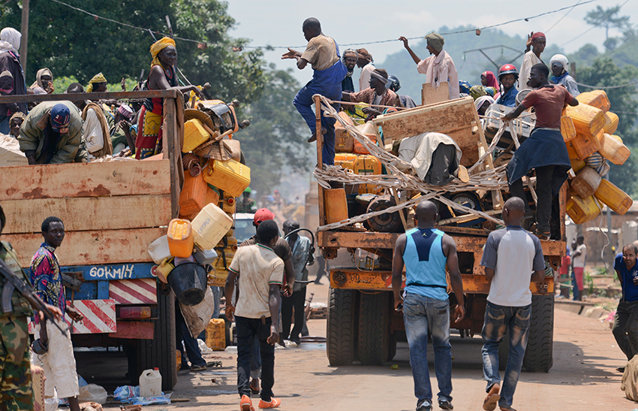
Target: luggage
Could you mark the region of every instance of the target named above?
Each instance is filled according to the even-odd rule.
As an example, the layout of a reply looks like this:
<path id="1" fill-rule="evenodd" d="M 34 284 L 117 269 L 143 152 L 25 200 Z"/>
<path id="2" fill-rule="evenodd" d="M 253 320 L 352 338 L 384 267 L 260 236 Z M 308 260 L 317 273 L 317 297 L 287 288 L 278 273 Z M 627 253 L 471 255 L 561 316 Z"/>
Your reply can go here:
<path id="1" fill-rule="evenodd" d="M 209 164 L 204 171 L 204 179 L 213 186 L 223 191 L 228 195 L 234 197 L 239 197 L 250 184 L 250 168 L 233 159 L 225 161 L 210 160 Z"/>
<path id="2" fill-rule="evenodd" d="M 184 182 L 182 190 L 180 194 L 179 207 L 180 205 L 179 217 L 191 219 L 208 203 L 213 203 L 217 204 L 219 201 L 219 195 L 216 191 L 209 187 L 202 173 L 194 177 L 189 173 L 187 171 L 184 175 Z"/>
<path id="3" fill-rule="evenodd" d="M 190 119 L 184 123 L 184 140 L 182 150 L 183 153 L 187 153 L 192 151 L 199 146 L 205 142 L 212 136 L 208 133 L 199 119 Z"/>
<path id="4" fill-rule="evenodd" d="M 602 179 L 600 184 L 594 195 L 599 200 L 605 204 L 618 214 L 623 215 L 627 212 L 632 205 L 633 201 L 630 196 L 623 191 L 608 180 Z"/>
<path id="5" fill-rule="evenodd" d="M 225 235 L 231 227 L 233 222 L 232 218 L 226 214 L 223 210 L 212 202 L 204 207 L 192 221 L 191 224 L 193 232 L 194 241 L 200 249 L 213 249 Z"/>
<path id="6" fill-rule="evenodd" d="M 344 188 L 338 188 L 334 189 L 324 189 L 324 205 L 327 224 L 338 222 L 348 218 L 348 212 L 346 194 Z"/>
<path id="7" fill-rule="evenodd" d="M 182 219 L 174 219 L 169 222 L 167 237 L 170 252 L 173 257 L 187 258 L 192 256 L 194 241 L 193 232 L 190 221 Z"/>
<path id="8" fill-rule="evenodd" d="M 629 157 L 631 152 L 624 144 L 620 138 L 620 137 L 612 135 L 603 132 L 599 141 L 600 149 L 598 150 L 601 155 L 614 164 L 622 166 Z"/>

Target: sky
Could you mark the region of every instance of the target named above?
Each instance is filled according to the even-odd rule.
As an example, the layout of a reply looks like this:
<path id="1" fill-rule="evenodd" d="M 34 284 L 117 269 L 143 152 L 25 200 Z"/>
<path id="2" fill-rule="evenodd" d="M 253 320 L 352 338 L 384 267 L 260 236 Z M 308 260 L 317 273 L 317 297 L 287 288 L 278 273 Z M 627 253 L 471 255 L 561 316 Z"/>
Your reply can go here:
<path id="1" fill-rule="evenodd" d="M 447 0 L 443 1 L 419 0 L 382 1 L 376 0 L 319 0 L 315 1 L 297 0 L 229 0 L 229 13 L 238 23 L 231 32 L 231 36 L 251 39 L 252 46 L 296 46 L 301 52 L 306 43 L 301 30 L 302 21 L 308 17 L 316 17 L 321 21 L 323 32 L 337 40 L 341 44 L 394 39 L 404 34 L 407 38 L 422 36 L 443 26 L 454 27 L 461 25 L 483 26 L 501 23 L 509 20 L 528 17 L 579 3 L 584 3 L 588 0 L 536 0 L 532 1 L 512 0 Z M 584 20 L 586 13 L 599 5 L 604 8 L 624 3 L 619 15 L 638 16 L 638 0 L 598 0 L 593 2 L 526 21 L 517 22 L 498 27 L 506 33 L 524 35 L 532 31 L 541 31 L 546 34 L 548 44 L 557 44 L 569 54 L 587 43 L 592 43 L 601 49 L 604 36 L 604 28 L 591 28 Z M 386 56 L 402 49 L 402 44 L 398 41 L 364 46 L 378 62 L 384 61 Z M 285 48 L 265 53 L 266 60 L 280 68 L 295 68 L 293 60 L 279 60 Z M 308 81 L 312 75 L 310 68 L 301 72 L 295 69 L 295 75 L 301 81 Z M 448 35 L 445 43 L 454 41 L 454 35 Z M 620 34 L 612 31 L 609 36 Z"/>

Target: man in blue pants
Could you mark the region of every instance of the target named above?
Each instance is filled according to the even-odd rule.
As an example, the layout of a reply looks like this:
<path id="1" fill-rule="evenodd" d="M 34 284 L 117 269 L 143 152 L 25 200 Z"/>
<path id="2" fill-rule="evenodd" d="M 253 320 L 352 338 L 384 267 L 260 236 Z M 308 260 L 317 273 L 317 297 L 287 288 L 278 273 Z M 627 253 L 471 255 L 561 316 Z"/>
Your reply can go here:
<path id="1" fill-rule="evenodd" d="M 309 18 L 304 21 L 302 28 L 308 44 L 303 54 L 292 49 L 282 55 L 282 59 L 296 59 L 298 69 L 304 69 L 309 63 L 314 71 L 312 80 L 301 89 L 294 98 L 293 103 L 310 128 L 312 136 L 308 139 L 308 143 L 316 140 L 316 120 L 313 97 L 314 94 L 319 94 L 335 101 L 340 100 L 342 92 L 342 82 L 347 74 L 347 69 L 341 60 L 338 47 L 336 41 L 322 33 L 320 22 L 315 18 Z M 334 129 L 335 119 L 327 117 L 322 115 L 321 121 L 322 127 L 323 141 L 322 160 L 324 164 L 333 165 L 335 153 L 335 133 Z M 335 109 L 339 110 L 339 104 L 332 104 Z"/>

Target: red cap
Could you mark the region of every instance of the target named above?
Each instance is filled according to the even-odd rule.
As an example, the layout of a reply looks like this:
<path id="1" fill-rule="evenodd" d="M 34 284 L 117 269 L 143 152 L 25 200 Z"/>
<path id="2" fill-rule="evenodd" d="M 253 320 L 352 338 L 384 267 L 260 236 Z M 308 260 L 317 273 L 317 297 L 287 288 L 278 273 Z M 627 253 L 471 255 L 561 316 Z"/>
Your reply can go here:
<path id="1" fill-rule="evenodd" d="M 269 210 L 265 208 L 261 208 L 256 211 L 254 215 L 254 219 L 253 221 L 255 225 L 257 225 L 264 221 L 270 220 L 274 220 L 275 217 L 273 213 Z"/>
<path id="2" fill-rule="evenodd" d="M 541 32 L 535 32 L 532 36 L 532 40 L 536 39 L 537 38 L 546 38 L 545 34 Z"/>

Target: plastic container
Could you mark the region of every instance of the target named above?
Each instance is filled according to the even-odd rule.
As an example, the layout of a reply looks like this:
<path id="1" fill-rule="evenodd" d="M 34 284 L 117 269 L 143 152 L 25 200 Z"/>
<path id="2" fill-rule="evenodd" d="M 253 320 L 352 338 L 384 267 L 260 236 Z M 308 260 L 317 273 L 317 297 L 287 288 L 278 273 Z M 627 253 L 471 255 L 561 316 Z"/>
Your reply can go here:
<path id="1" fill-rule="evenodd" d="M 335 152 L 339 153 L 344 152 L 348 153 L 352 153 L 354 148 L 354 138 L 348 132 L 344 126 L 338 121 L 336 121 L 335 126 Z M 354 126 L 354 122 L 348 114 L 343 111 L 339 113 L 340 118 L 344 120 L 348 125 Z"/>
<path id="2" fill-rule="evenodd" d="M 576 130 L 572 119 L 569 117 L 563 115 L 561 118 L 561 133 L 563 137 L 566 142 L 576 137 Z"/>
<path id="3" fill-rule="evenodd" d="M 182 150 L 183 153 L 191 152 L 199 146 L 208 140 L 212 136 L 206 130 L 199 119 L 189 119 L 184 124 L 184 140 Z"/>
<path id="4" fill-rule="evenodd" d="M 338 153 L 334 155 L 336 156 L 334 161 L 335 165 L 339 165 L 345 169 L 348 169 L 354 171 L 354 163 L 358 156 L 354 154 Z"/>
<path id="5" fill-rule="evenodd" d="M 624 215 L 632 205 L 633 201 L 630 196 L 623 191 L 608 180 L 603 179 L 595 193 L 595 197 L 609 207 L 615 212 L 620 215 Z"/>
<path id="6" fill-rule="evenodd" d="M 376 126 L 371 122 L 369 122 L 357 127 L 362 134 L 363 134 L 376 144 L 378 135 L 377 134 L 378 131 Z M 354 141 L 353 152 L 357 154 L 370 154 L 368 150 L 357 140 L 353 138 Z"/>
<path id="7" fill-rule="evenodd" d="M 235 201 L 235 197 L 227 197 L 222 201 L 220 205 L 224 212 L 230 215 L 234 215 L 236 211 L 237 202 Z"/>
<path id="8" fill-rule="evenodd" d="M 158 238 L 151 243 L 148 247 L 148 252 L 155 264 L 159 264 L 163 261 L 172 257 L 169 248 L 168 237 L 165 235 Z"/>
<path id="9" fill-rule="evenodd" d="M 218 256 L 217 252 L 213 249 L 202 250 L 198 248 L 196 248 L 194 253 L 194 257 L 198 264 L 203 265 L 210 265 L 214 263 Z"/>
<path id="10" fill-rule="evenodd" d="M 578 133 L 574 138 L 565 141 L 568 153 L 570 159 L 578 159 L 583 160 L 599 150 L 600 146 L 599 142 L 600 136 L 591 136 Z M 603 131 L 601 129 L 598 133 L 602 135 Z"/>
<path id="11" fill-rule="evenodd" d="M 631 154 L 630 150 L 625 146 L 620 137 L 611 135 L 606 133 L 603 133 L 599 141 L 600 148 L 598 150 L 601 155 L 614 164 L 619 165 L 624 164 Z"/>
<path id="12" fill-rule="evenodd" d="M 234 197 L 239 197 L 250 184 L 250 168 L 237 161 L 231 159 L 226 161 L 211 160 L 210 165 L 204 169 L 204 179 L 213 186 L 223 191 L 228 195 Z"/>
<path id="13" fill-rule="evenodd" d="M 225 325 L 225 321 L 222 319 L 211 319 L 206 327 L 206 345 L 210 348 L 215 351 L 221 351 L 225 350 L 226 346 Z"/>
<path id="14" fill-rule="evenodd" d="M 582 169 L 586 166 L 586 164 L 584 160 L 576 159 L 571 159 L 571 165 L 574 172 L 576 173 Z"/>
<path id="15" fill-rule="evenodd" d="M 592 196 L 595 192 L 600 184 L 602 177 L 592 168 L 588 167 L 584 167 L 576 176 L 570 183 L 570 187 L 574 193 L 576 193 L 579 197 L 584 198 Z"/>
<path id="16" fill-rule="evenodd" d="M 565 115 L 571 118 L 574 124 L 576 131 L 584 137 L 592 137 L 597 135 L 603 128 L 605 124 L 605 117 L 603 111 L 595 107 L 584 104 L 580 104 L 574 107 L 568 105 L 565 111 Z"/>
<path id="17" fill-rule="evenodd" d="M 324 204 L 326 219 L 328 224 L 338 222 L 348 218 L 348 214 L 346 194 L 344 188 L 338 188 L 334 189 L 324 189 Z"/>
<path id="18" fill-rule="evenodd" d="M 603 128 L 605 132 L 605 133 L 612 134 L 617 130 L 619 122 L 619 116 L 612 112 L 606 112 L 605 115 L 605 124 Z"/>
<path id="19" fill-rule="evenodd" d="M 381 163 L 378 158 L 370 155 L 358 155 L 354 162 L 354 172 L 359 175 L 378 175 L 382 173 L 382 168 Z M 380 187 L 374 184 L 359 184 L 358 191 L 359 194 L 373 193 L 377 193 L 380 191 Z"/>
<path id="20" fill-rule="evenodd" d="M 606 112 L 611 108 L 610 102 L 604 90 L 595 90 L 581 93 L 576 97 L 580 103 L 598 108 Z"/>
<path id="21" fill-rule="evenodd" d="M 191 218 L 195 215 L 208 203 L 219 203 L 219 194 L 209 187 L 202 173 L 194 177 L 187 172 L 184 172 L 184 182 L 180 197 L 179 203 L 180 207 L 179 216 L 183 218 Z"/>
<path id="22" fill-rule="evenodd" d="M 162 394 L 161 388 L 162 384 L 162 377 L 160 373 L 158 368 L 144 370 L 140 375 L 139 379 L 140 397 L 151 397 L 158 396 Z"/>
<path id="23" fill-rule="evenodd" d="M 174 292 L 178 301 L 185 305 L 195 305 L 200 303 L 204 298 L 207 285 L 207 277 L 206 270 L 201 266 L 195 263 L 185 263 L 175 267 L 168 277 L 168 282 L 171 288 Z"/>
<path id="24" fill-rule="evenodd" d="M 198 247 L 202 249 L 213 249 L 224 236 L 232 226 L 233 221 L 231 217 L 226 214 L 223 210 L 211 202 L 203 208 L 191 222 L 194 240 Z"/>
<path id="25" fill-rule="evenodd" d="M 167 237 L 170 253 L 173 257 L 177 257 L 186 258 L 191 256 L 192 254 L 194 242 L 193 232 L 190 221 L 182 219 L 174 219 L 169 222 Z"/>
<path id="26" fill-rule="evenodd" d="M 168 282 L 167 278 L 170 274 L 174 268 L 174 264 L 167 258 L 158 265 L 151 268 L 151 274 L 157 277 L 162 283 L 167 284 Z"/>
<path id="27" fill-rule="evenodd" d="M 566 211 L 569 216 L 574 222 L 576 224 L 581 224 L 591 220 L 599 215 L 601 211 L 601 209 L 595 199 L 591 196 L 585 198 L 581 198 L 575 195 L 573 195 L 567 202 L 566 207 Z"/>

